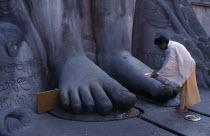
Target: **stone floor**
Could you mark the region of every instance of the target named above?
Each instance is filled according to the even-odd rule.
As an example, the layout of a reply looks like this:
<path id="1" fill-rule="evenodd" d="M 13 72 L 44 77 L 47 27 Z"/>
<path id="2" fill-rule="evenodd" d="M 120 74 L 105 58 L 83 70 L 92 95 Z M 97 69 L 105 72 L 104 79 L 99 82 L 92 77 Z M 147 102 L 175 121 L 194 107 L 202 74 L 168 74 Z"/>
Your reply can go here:
<path id="1" fill-rule="evenodd" d="M 34 123 L 34 125 L 28 126 L 21 130 L 16 132 L 15 136 L 76 136 L 171 136 L 176 135 L 199 136 L 210 136 L 210 90 L 204 90 L 200 91 L 202 102 L 194 106 L 190 107 L 190 111 L 187 113 L 178 113 L 174 112 L 174 107 L 165 107 L 156 105 L 139 99 L 136 105 L 136 108 L 141 108 L 144 112 L 141 117 L 123 120 L 116 121 L 98 122 L 84 122 L 65 120 L 60 119 L 55 117 L 48 114 L 44 114 L 42 119 Z M 188 121 L 184 119 L 184 116 L 189 114 L 201 116 L 201 121 L 195 122 Z M 11 135 L 14 136 L 14 134 Z"/>

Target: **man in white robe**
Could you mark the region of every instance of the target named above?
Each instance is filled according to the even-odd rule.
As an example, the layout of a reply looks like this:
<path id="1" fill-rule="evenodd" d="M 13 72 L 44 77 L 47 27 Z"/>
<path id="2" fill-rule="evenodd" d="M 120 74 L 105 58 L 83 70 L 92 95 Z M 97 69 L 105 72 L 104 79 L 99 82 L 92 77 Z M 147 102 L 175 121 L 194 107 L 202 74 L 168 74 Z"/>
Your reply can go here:
<path id="1" fill-rule="evenodd" d="M 195 104 L 199 102 L 200 102 L 200 97 L 197 85 L 196 77 L 195 73 L 196 65 L 194 60 L 190 54 L 185 47 L 181 44 L 177 42 L 173 41 L 168 41 L 170 40 L 162 36 L 160 37 L 155 39 L 154 43 L 155 43 L 160 49 L 165 50 L 167 56 L 163 66 L 158 72 L 153 72 L 152 77 L 153 78 L 160 76 L 165 79 L 171 82 L 175 83 L 181 87 L 180 98 L 180 105 L 177 109 L 177 112 L 187 112 L 187 107 Z"/>

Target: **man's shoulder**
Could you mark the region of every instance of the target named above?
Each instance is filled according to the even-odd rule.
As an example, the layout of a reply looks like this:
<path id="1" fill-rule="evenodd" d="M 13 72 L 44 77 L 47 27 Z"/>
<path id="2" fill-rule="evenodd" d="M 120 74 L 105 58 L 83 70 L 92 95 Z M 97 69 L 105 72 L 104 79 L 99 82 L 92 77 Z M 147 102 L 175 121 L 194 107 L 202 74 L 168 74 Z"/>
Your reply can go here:
<path id="1" fill-rule="evenodd" d="M 184 54 L 188 53 L 189 53 L 189 52 L 186 47 L 182 44 L 178 42 L 174 41 L 171 41 L 172 45 L 171 43 L 171 47 L 170 50 L 173 50 L 182 54 L 182 53 L 186 53 Z"/>
<path id="2" fill-rule="evenodd" d="M 170 39 L 169 44 L 171 42 L 173 44 L 181 44 L 182 45 L 180 42 L 171 40 Z"/>
<path id="3" fill-rule="evenodd" d="M 171 46 L 171 48 L 184 47 L 184 45 L 176 41 L 174 41 L 170 40 Z"/>

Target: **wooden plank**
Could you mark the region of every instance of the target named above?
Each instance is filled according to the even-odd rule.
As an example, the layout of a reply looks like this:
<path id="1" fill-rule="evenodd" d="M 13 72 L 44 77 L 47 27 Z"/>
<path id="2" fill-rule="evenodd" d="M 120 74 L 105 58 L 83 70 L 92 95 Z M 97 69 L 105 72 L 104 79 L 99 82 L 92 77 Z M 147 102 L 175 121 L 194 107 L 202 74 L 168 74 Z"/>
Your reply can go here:
<path id="1" fill-rule="evenodd" d="M 45 92 L 37 93 L 37 101 L 38 109 L 38 113 L 41 113 L 49 111 L 57 108 L 59 105 L 60 100 L 59 91 L 60 90 L 57 89 L 48 91 Z"/>

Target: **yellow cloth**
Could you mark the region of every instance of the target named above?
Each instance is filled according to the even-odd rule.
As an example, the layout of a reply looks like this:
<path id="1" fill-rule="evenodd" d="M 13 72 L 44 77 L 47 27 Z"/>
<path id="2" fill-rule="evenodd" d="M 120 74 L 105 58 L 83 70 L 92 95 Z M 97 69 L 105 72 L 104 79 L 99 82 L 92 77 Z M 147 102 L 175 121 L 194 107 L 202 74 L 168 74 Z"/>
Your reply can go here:
<path id="1" fill-rule="evenodd" d="M 195 67 L 194 65 L 193 71 L 188 79 L 186 80 L 181 89 L 180 96 L 180 108 L 183 109 L 184 109 L 184 107 L 190 106 L 195 104 L 199 102 L 200 102 L 200 97 L 197 85 Z"/>

